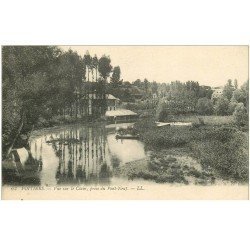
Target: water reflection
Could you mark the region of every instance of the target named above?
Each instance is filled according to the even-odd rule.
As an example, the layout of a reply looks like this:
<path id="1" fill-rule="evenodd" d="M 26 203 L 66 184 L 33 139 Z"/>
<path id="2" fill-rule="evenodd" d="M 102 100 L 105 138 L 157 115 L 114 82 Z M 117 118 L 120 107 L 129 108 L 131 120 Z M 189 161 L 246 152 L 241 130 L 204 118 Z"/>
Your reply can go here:
<path id="1" fill-rule="evenodd" d="M 46 143 L 51 145 L 58 159 L 58 165 L 55 177 L 57 184 L 69 184 L 92 183 L 96 184 L 104 182 L 105 183 L 109 183 L 112 170 L 111 165 L 106 163 L 109 161 L 105 127 L 97 127 L 93 129 L 92 127 L 80 127 L 82 128 L 68 129 L 50 135 L 48 140 L 46 136 Z"/>
<path id="2" fill-rule="evenodd" d="M 112 130 L 108 130 L 103 126 L 95 126 L 89 127 L 76 125 L 76 126 L 50 130 L 31 137 L 30 143 L 25 150 L 21 149 L 13 151 L 13 156 L 17 170 L 20 176 L 20 183 L 26 183 L 47 185 L 90 184 L 111 184 L 113 175 L 117 176 L 119 166 L 124 163 L 145 157 L 144 147 L 141 142 L 133 140 L 125 140 L 123 141 L 115 139 L 115 128 Z"/>

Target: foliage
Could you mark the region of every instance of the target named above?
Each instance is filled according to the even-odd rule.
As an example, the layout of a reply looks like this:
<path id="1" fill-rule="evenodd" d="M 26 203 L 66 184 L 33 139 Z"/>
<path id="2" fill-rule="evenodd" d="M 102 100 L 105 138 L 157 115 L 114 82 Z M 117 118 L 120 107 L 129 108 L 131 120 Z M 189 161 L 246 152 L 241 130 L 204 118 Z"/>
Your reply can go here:
<path id="1" fill-rule="evenodd" d="M 197 158 L 201 163 L 204 170 L 208 170 L 214 172 L 215 175 L 225 180 L 230 180 L 240 182 L 244 182 L 248 180 L 248 142 L 246 133 L 242 132 L 232 125 L 214 126 L 206 126 L 199 128 L 193 128 L 173 126 L 158 128 L 153 121 L 146 119 L 135 124 L 135 127 L 140 134 L 142 139 L 145 143 L 146 147 L 156 152 L 160 149 L 163 149 L 179 147 L 183 148 L 183 147 L 191 149 L 191 154 Z M 205 175 L 202 173 L 198 173 L 194 170 L 189 173 L 197 178 Z M 145 178 L 145 177 L 141 172 L 138 176 Z M 148 177 L 154 179 L 159 177 L 152 178 L 154 177 Z M 157 166 L 154 166 L 154 171 L 155 169 Z M 159 166 L 165 166 L 160 164 Z"/>
<path id="2" fill-rule="evenodd" d="M 228 115 L 229 113 L 228 111 L 229 107 L 229 103 L 228 99 L 223 96 L 221 96 L 216 103 L 215 108 L 214 106 L 215 110 L 215 113 L 218 115 Z"/>
<path id="3" fill-rule="evenodd" d="M 91 66 L 92 70 L 92 76 L 93 74 L 93 69 L 95 69 L 96 77 L 95 75 L 95 80 L 97 83 L 98 79 L 98 63 L 99 61 L 97 55 L 93 55 L 95 56 L 92 58 L 92 68 Z"/>
<path id="4" fill-rule="evenodd" d="M 211 115 L 213 112 L 213 104 L 211 100 L 206 97 L 205 97 L 198 99 L 198 100 L 196 108 L 198 114 L 205 115 Z"/>
<path id="5" fill-rule="evenodd" d="M 92 58 L 89 53 L 89 51 L 86 51 L 85 55 L 84 56 L 84 63 L 87 69 L 87 81 L 89 81 L 89 74 L 92 68 Z"/>
<path id="6" fill-rule="evenodd" d="M 105 55 L 103 55 L 99 60 L 98 65 L 98 69 L 101 76 L 105 81 L 109 76 L 112 70 L 111 61 L 110 57 L 109 57 Z"/>
<path id="7" fill-rule="evenodd" d="M 195 141 L 191 145 L 192 151 L 198 159 L 199 158 L 204 168 L 212 168 L 222 179 L 235 181 L 244 182 L 248 180 L 248 150 L 247 139 L 245 134 L 235 129 L 235 130 L 228 128 L 222 127 L 214 131 L 212 131 L 207 135 L 206 140 Z"/>
<path id="8" fill-rule="evenodd" d="M 248 118 L 247 109 L 245 108 L 243 103 L 238 103 L 233 114 L 234 120 L 237 125 L 242 126 L 247 125 L 248 123 Z"/>
<path id="9" fill-rule="evenodd" d="M 70 50 L 64 53 L 55 46 L 5 46 L 2 48 L 3 62 L 3 67 L 2 69 L 3 75 L 3 138 L 4 136 L 3 149 L 4 153 L 9 150 L 21 134 L 29 133 L 37 123 L 40 117 L 48 119 L 54 115 L 57 115 L 58 111 L 66 104 L 71 104 L 74 100 L 74 92 L 79 86 L 85 73 L 85 68 L 82 58 L 76 53 Z"/>
<path id="10" fill-rule="evenodd" d="M 244 103 L 246 98 L 247 98 L 246 93 L 243 89 L 237 89 L 233 92 L 232 99 L 230 100 L 234 100 L 236 102 L 240 102 Z"/>
<path id="11" fill-rule="evenodd" d="M 38 118 L 40 113 L 42 113 L 47 110 L 48 99 L 57 91 L 56 84 L 58 83 L 54 74 L 56 68 L 58 64 L 58 57 L 62 54 L 60 50 L 53 46 L 6 46 L 2 47 L 3 63 L 2 69 L 3 75 L 3 132 L 5 140 L 4 139 L 3 149 L 4 153 L 15 142 L 15 138 L 23 131 L 28 131 L 32 129 L 32 127 Z M 11 107 L 13 107 L 12 118 L 10 113 Z"/>
<path id="12" fill-rule="evenodd" d="M 193 138 L 193 134 L 185 127 L 174 126 L 166 127 L 156 127 L 155 123 L 152 123 L 152 120 L 148 121 L 147 119 L 143 121 L 140 121 L 138 124 L 136 123 L 135 127 L 140 135 L 142 139 L 149 148 L 166 148 L 183 146 Z"/>
<path id="13" fill-rule="evenodd" d="M 150 118 L 152 119 L 143 119 L 139 120 L 134 124 L 134 128 L 138 133 L 142 134 L 147 131 L 150 130 L 154 130 L 156 129 L 156 125 L 154 119 Z"/>
<path id="14" fill-rule="evenodd" d="M 229 104 L 228 109 L 228 114 L 232 115 L 234 113 L 235 109 L 238 104 L 237 100 L 236 102 L 234 98 L 232 98 Z"/>
<path id="15" fill-rule="evenodd" d="M 233 86 L 232 81 L 230 78 L 227 83 L 224 87 L 223 91 L 223 95 L 226 99 L 227 98 L 228 101 L 230 101 L 233 95 L 233 93 L 235 89 L 234 84 Z"/>
<path id="16" fill-rule="evenodd" d="M 121 71 L 119 66 L 115 66 L 117 67 L 114 67 L 111 79 L 111 83 L 116 84 L 118 84 L 120 80 Z"/>
<path id="17" fill-rule="evenodd" d="M 162 122 L 166 120 L 168 114 L 167 105 L 164 100 L 160 100 L 156 109 L 156 121 Z"/>

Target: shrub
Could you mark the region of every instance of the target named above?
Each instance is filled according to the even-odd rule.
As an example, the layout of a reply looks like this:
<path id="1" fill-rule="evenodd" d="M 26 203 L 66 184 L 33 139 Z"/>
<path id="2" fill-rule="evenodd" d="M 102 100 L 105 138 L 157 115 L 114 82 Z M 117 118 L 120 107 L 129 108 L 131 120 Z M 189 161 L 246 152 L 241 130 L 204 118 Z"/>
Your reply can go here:
<path id="1" fill-rule="evenodd" d="M 235 109 L 238 104 L 235 100 L 231 100 L 229 104 L 228 111 L 229 114 L 232 115 L 234 113 Z"/>
<path id="2" fill-rule="evenodd" d="M 189 129 L 185 127 L 170 127 L 172 126 L 163 128 L 165 127 L 160 128 L 156 127 L 156 128 L 145 131 L 142 135 L 142 138 L 147 146 L 152 147 L 167 147 L 165 148 L 182 146 L 184 145 L 191 140 L 192 140 L 192 136 L 193 136 Z"/>
<path id="3" fill-rule="evenodd" d="M 229 180 L 244 182 L 248 180 L 248 148 L 247 139 L 244 133 L 233 128 L 221 128 L 207 133 L 208 138 L 206 140 L 202 140 L 194 142 L 192 142 L 191 147 L 193 154 L 198 158 L 199 158 L 204 168 L 210 168 L 214 170 L 218 175 L 224 179 Z"/>
<path id="4" fill-rule="evenodd" d="M 157 107 L 156 112 L 156 120 L 162 122 L 164 122 L 166 120 L 168 113 L 166 103 L 164 101 L 160 101 Z"/>
<path id="5" fill-rule="evenodd" d="M 211 100 L 205 97 L 204 98 L 200 98 L 197 103 L 196 108 L 196 112 L 197 110 L 198 114 L 203 115 L 211 115 L 213 112 L 213 104 Z"/>
<path id="6" fill-rule="evenodd" d="M 229 103 L 228 99 L 222 96 L 222 97 L 219 98 L 215 106 L 215 113 L 218 115 L 228 115 L 229 113 L 228 111 L 229 107 Z"/>
<path id="7" fill-rule="evenodd" d="M 247 125 L 248 123 L 248 116 L 246 108 L 245 108 L 243 103 L 239 103 L 236 107 L 234 113 L 233 112 L 234 121 L 237 125 L 242 126 Z"/>
<path id="8" fill-rule="evenodd" d="M 134 124 L 134 128 L 136 132 L 141 133 L 142 133 L 149 130 L 155 130 L 157 128 L 155 123 L 154 119 L 152 119 L 148 118 L 150 119 L 145 119 L 139 120 Z"/>

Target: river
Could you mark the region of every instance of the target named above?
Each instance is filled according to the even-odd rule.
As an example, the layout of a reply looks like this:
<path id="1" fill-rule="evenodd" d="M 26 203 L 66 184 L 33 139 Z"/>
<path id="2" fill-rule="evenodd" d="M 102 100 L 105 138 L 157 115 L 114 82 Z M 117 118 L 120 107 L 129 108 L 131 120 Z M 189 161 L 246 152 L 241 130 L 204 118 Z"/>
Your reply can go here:
<path id="1" fill-rule="evenodd" d="M 76 185 L 83 184 L 99 185 L 110 184 L 108 185 L 123 183 L 126 177 L 120 177 L 115 170 L 122 164 L 141 159 L 146 157 L 146 153 L 144 149 L 144 144 L 137 140 L 117 140 L 115 137 L 115 126 L 95 125 L 88 126 L 77 124 L 78 125 L 65 126 L 54 128 L 39 130 L 35 131 L 32 135 L 27 149 L 23 148 L 15 150 L 18 156 L 15 159 L 15 164 L 21 175 L 19 180 L 20 184 L 49 185 L 47 186 L 62 185 L 68 185 L 72 184 Z"/>

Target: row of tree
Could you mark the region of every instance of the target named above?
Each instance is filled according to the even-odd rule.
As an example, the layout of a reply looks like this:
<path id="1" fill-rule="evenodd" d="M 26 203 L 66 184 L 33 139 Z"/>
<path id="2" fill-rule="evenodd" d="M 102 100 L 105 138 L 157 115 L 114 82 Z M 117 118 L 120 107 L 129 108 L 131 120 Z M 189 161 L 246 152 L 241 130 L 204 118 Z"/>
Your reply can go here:
<path id="1" fill-rule="evenodd" d="M 110 82 L 115 84 L 120 81 L 121 70 L 119 66 L 112 68 L 110 56 L 104 55 L 98 59 L 96 55 L 92 57 L 88 51 L 83 57 L 70 49 L 67 51 L 63 51 L 56 46 L 2 46 L 2 77 L 3 121 L 3 149 L 6 154 L 16 145 L 21 135 L 27 135 L 33 128 L 41 116 L 45 119 L 50 119 L 56 115 L 61 114 L 62 108 L 67 107 L 71 115 L 73 105 L 77 102 L 76 91 L 82 90 L 83 82 L 98 82 L 97 87 L 104 88 L 111 74 Z"/>
<path id="2" fill-rule="evenodd" d="M 99 76 L 107 82 L 108 77 L 110 77 L 110 81 L 111 83 L 115 84 L 119 84 L 120 82 L 121 71 L 119 66 L 115 66 L 114 69 L 111 64 L 111 60 L 109 56 L 103 55 L 99 60 L 97 56 L 98 55 L 91 56 L 87 50 L 83 58 L 84 69 L 85 68 L 86 70 L 86 75 L 84 78 L 84 80 L 95 82 L 96 82 L 100 81 Z M 112 72 L 112 76 L 111 77 L 109 76 Z M 90 79 L 90 73 L 92 77 Z"/>
<path id="3" fill-rule="evenodd" d="M 165 94 L 160 100 L 156 111 L 157 119 L 161 120 L 165 120 L 169 114 L 175 114 L 196 113 L 200 115 L 234 115 L 236 122 L 242 125 L 247 124 L 248 114 L 248 88 L 249 82 L 247 81 L 238 89 L 237 79 L 232 84 L 232 80 L 229 79 L 227 83 L 224 87 L 221 95 L 217 98 L 213 98 L 212 94 L 213 92 L 210 87 L 201 86 L 197 83 L 193 82 L 182 83 L 178 82 L 173 82 L 167 86 Z"/>

